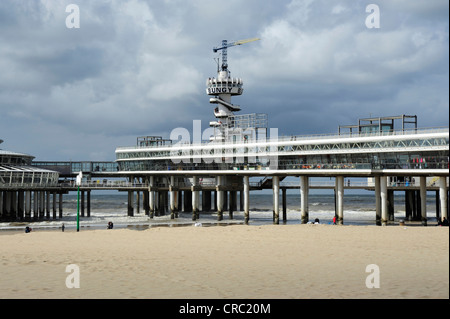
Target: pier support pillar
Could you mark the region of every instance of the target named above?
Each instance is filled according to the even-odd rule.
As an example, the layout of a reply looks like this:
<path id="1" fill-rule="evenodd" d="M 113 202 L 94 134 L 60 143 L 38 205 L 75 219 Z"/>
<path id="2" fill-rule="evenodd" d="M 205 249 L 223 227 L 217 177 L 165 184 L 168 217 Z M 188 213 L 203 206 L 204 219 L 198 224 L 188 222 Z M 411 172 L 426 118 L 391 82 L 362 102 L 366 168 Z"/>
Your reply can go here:
<path id="1" fill-rule="evenodd" d="M 39 192 L 39 218 L 42 219 L 44 218 L 45 214 L 45 193 L 46 192 L 43 191 Z"/>
<path id="2" fill-rule="evenodd" d="M 57 194 L 58 193 L 54 192 L 52 194 L 52 202 L 53 200 L 52 207 L 52 217 L 55 221 L 57 217 L 56 214 L 56 206 L 57 198 Z"/>
<path id="3" fill-rule="evenodd" d="M 175 188 L 175 177 L 171 175 L 170 180 L 169 190 L 170 202 L 170 213 L 171 219 L 175 219 L 176 202 L 177 202 L 175 194 L 176 193 Z"/>
<path id="4" fill-rule="evenodd" d="M 335 181 L 336 185 L 336 189 L 337 209 L 337 224 L 342 225 L 344 219 L 343 215 L 344 211 L 344 183 L 344 177 L 342 176 L 337 176 Z"/>
<path id="5" fill-rule="evenodd" d="M 302 224 L 306 224 L 308 222 L 309 218 L 308 206 L 309 206 L 308 202 L 309 192 L 309 177 L 307 176 L 301 176 L 300 179 L 300 185 L 301 205 L 301 222 Z"/>
<path id="6" fill-rule="evenodd" d="M 249 176 L 244 176 L 244 181 L 243 202 L 244 216 L 244 220 L 245 224 L 248 224 L 249 222 L 249 193 L 250 187 L 249 180 Z"/>
<path id="7" fill-rule="evenodd" d="M 25 192 L 23 191 L 18 191 L 18 206 L 17 215 L 20 220 L 23 220 L 24 218 L 25 208 L 24 210 L 25 198 Z"/>
<path id="8" fill-rule="evenodd" d="M 380 187 L 381 207 L 381 223 L 383 226 L 387 225 L 388 219 L 388 207 L 387 180 L 387 176 L 381 176 L 380 179 Z"/>
<path id="9" fill-rule="evenodd" d="M 51 195 L 50 191 L 46 191 L 45 193 L 46 199 L 46 205 L 45 209 L 46 219 L 50 219 L 50 195 Z"/>
<path id="10" fill-rule="evenodd" d="M 217 183 L 216 187 L 217 191 L 217 212 L 218 218 L 217 216 L 218 221 L 224 220 L 223 219 L 224 199 L 224 192 L 222 189 L 222 183 L 223 177 L 221 176 L 217 176 L 216 179 Z"/>
<path id="11" fill-rule="evenodd" d="M 426 177 L 424 176 L 420 176 L 420 188 L 421 208 L 421 218 L 422 224 L 423 226 L 427 226 L 427 210 L 426 201 L 427 196 L 426 183 Z"/>
<path id="12" fill-rule="evenodd" d="M 394 203 L 394 192 L 393 190 L 389 190 L 387 191 L 388 197 L 388 217 L 390 221 L 394 221 L 394 214 L 395 210 Z"/>
<path id="13" fill-rule="evenodd" d="M 181 211 L 183 211 L 183 193 L 180 189 L 178 192 L 177 201 L 177 216 L 178 218 L 178 213 Z"/>
<path id="14" fill-rule="evenodd" d="M 405 219 L 409 221 L 413 220 L 412 219 L 412 204 L 411 195 L 411 191 L 407 190 L 405 192 Z"/>
<path id="15" fill-rule="evenodd" d="M 81 207 L 81 211 L 80 215 L 81 217 L 85 217 L 85 191 L 81 191 L 81 204 L 80 202 Z"/>
<path id="16" fill-rule="evenodd" d="M 33 217 L 36 221 L 39 217 L 38 208 L 39 199 L 39 194 L 37 191 L 34 191 L 33 196 Z"/>
<path id="17" fill-rule="evenodd" d="M 26 192 L 25 190 L 25 220 L 31 220 L 31 191 L 27 190 Z"/>
<path id="18" fill-rule="evenodd" d="M 375 204 L 376 220 L 376 224 L 377 226 L 381 226 L 381 195 L 380 180 L 380 176 L 376 176 L 374 177 L 375 183 Z"/>
<path id="19" fill-rule="evenodd" d="M 149 217 L 152 219 L 154 217 L 155 207 L 155 192 L 153 188 L 154 188 L 154 176 L 150 176 L 149 185 Z"/>
<path id="20" fill-rule="evenodd" d="M 61 193 L 59 193 L 59 218 L 62 218 L 63 216 L 63 194 Z"/>
<path id="21" fill-rule="evenodd" d="M 87 217 L 90 217 L 91 213 L 91 191 L 89 190 L 85 193 L 87 193 Z"/>
<path id="22" fill-rule="evenodd" d="M 146 216 L 149 216 L 149 192 L 150 191 L 147 190 L 143 191 L 143 205 L 144 211 Z"/>
<path id="23" fill-rule="evenodd" d="M 136 191 L 136 213 L 139 214 L 140 214 L 140 191 Z"/>
<path id="24" fill-rule="evenodd" d="M 194 221 L 198 219 L 199 217 L 199 189 L 198 191 L 199 184 L 198 177 L 194 176 L 193 179 L 193 185 L 191 189 L 192 191 L 192 220 Z"/>
<path id="25" fill-rule="evenodd" d="M 134 193 L 133 191 L 128 191 L 128 198 L 127 215 L 129 216 L 133 216 L 134 214 L 134 209 L 133 205 Z"/>
<path id="26" fill-rule="evenodd" d="M 274 224 L 279 224 L 279 188 L 280 190 L 279 183 L 279 178 L 278 176 L 274 176 L 272 179 L 273 189 L 273 202 L 274 220 Z"/>
<path id="27" fill-rule="evenodd" d="M 286 188 L 282 188 L 282 207 L 283 219 L 283 223 L 286 223 L 287 221 L 287 206 L 286 199 L 287 201 L 286 195 L 287 191 Z"/>
<path id="28" fill-rule="evenodd" d="M 447 207 L 448 209 L 447 196 L 447 187 L 446 178 L 445 176 L 441 176 L 440 178 L 439 176 L 439 183 L 440 191 L 439 189 L 440 199 L 440 215 L 441 221 L 442 221 L 444 217 L 448 220 L 448 212 Z"/>

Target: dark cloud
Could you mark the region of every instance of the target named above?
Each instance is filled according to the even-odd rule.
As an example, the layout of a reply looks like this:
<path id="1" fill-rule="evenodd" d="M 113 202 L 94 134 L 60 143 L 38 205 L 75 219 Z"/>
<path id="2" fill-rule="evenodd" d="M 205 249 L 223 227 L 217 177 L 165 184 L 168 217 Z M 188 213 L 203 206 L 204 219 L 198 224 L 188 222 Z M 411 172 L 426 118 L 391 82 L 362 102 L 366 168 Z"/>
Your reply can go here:
<path id="1" fill-rule="evenodd" d="M 270 126 L 278 128 L 281 134 L 312 134 L 336 132 L 338 124 L 353 124 L 359 117 L 407 114 L 418 114 L 420 126 L 448 126 L 449 105 L 448 76 L 448 1 L 372 1 L 380 7 L 381 29 L 368 29 L 365 24 L 367 2 L 346 0 L 218 1 L 203 0 L 181 1 L 106 0 L 96 1 L 76 1 L 80 8 L 80 29 L 69 29 L 65 27 L 66 6 L 74 1 L 27 0 L 19 1 L 0 1 L 0 111 L 0 137 L 5 141 L 1 147 L 34 155 L 37 159 L 56 160 L 113 160 L 115 147 L 133 145 L 138 135 L 162 135 L 167 138 L 173 128 L 182 127 L 192 130 L 192 119 L 202 120 L 204 129 L 213 117 L 213 107 L 205 93 L 205 79 L 215 75 L 216 66 L 212 49 L 224 39 L 233 40 L 260 36 L 261 41 L 229 49 L 229 62 L 232 76 L 244 78 L 245 94 L 232 102 L 242 106 L 242 113 L 268 113 Z"/>

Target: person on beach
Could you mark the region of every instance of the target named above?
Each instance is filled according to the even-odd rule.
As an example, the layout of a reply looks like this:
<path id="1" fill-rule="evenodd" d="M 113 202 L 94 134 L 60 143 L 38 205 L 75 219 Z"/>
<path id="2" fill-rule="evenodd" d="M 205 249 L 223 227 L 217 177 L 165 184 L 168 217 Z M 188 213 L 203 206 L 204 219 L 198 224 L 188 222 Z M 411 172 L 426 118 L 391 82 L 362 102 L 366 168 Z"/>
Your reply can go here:
<path id="1" fill-rule="evenodd" d="M 107 230 L 108 229 L 113 229 L 113 223 L 112 222 L 108 222 Z"/>
<path id="2" fill-rule="evenodd" d="M 64 222 L 62 225 L 62 232 L 64 232 L 65 228 Z"/>
<path id="3" fill-rule="evenodd" d="M 445 218 L 447 217 L 443 217 L 442 224 L 440 225 L 445 226 L 449 226 L 449 223 L 447 219 Z"/>
<path id="4" fill-rule="evenodd" d="M 333 218 L 333 225 L 336 225 L 336 221 L 337 219 L 335 215 Z"/>
<path id="5" fill-rule="evenodd" d="M 318 218 L 316 218 L 314 224 L 320 224 L 320 222 Z"/>
<path id="6" fill-rule="evenodd" d="M 25 233 L 29 233 L 33 230 L 28 226 L 26 226 L 25 229 Z"/>

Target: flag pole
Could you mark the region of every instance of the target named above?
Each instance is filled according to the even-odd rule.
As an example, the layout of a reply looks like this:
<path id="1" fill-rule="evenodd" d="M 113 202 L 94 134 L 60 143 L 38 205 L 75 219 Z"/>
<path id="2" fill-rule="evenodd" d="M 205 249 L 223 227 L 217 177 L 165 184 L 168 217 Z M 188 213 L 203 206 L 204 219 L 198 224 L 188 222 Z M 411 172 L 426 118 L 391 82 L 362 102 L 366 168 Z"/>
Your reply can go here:
<path id="1" fill-rule="evenodd" d="M 79 216 L 80 198 L 80 187 L 82 179 L 82 171 L 80 171 L 76 179 L 76 184 L 78 187 L 77 204 L 77 232 L 79 232 Z"/>
<path id="2" fill-rule="evenodd" d="M 77 232 L 79 232 L 79 212 L 80 202 L 79 204 L 80 200 L 80 188 L 78 185 L 78 189 L 77 204 Z"/>

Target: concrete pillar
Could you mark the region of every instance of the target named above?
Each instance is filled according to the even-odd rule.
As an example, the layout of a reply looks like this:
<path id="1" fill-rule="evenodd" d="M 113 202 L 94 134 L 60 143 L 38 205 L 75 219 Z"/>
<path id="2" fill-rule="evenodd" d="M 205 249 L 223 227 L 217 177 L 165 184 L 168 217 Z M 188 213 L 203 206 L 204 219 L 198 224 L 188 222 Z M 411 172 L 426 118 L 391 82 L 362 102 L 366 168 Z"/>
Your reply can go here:
<path id="1" fill-rule="evenodd" d="M 436 219 L 437 221 L 440 220 L 440 206 L 439 191 L 437 191 L 439 190 L 435 191 L 435 209 Z"/>
<path id="2" fill-rule="evenodd" d="M 25 219 L 27 220 L 31 220 L 31 191 L 27 190 L 26 192 L 25 190 Z"/>
<path id="3" fill-rule="evenodd" d="M 287 192 L 286 188 L 282 188 L 282 209 L 283 219 L 283 223 L 286 223 L 287 221 L 287 205 L 286 200 L 287 200 L 286 196 L 286 192 Z"/>
<path id="4" fill-rule="evenodd" d="M 155 207 L 155 195 L 154 186 L 155 188 L 154 181 L 154 176 L 150 176 L 149 187 L 149 217 L 152 218 L 154 217 Z"/>
<path id="5" fill-rule="evenodd" d="M 244 182 L 243 201 L 244 219 L 245 224 L 248 224 L 249 222 L 249 192 L 250 188 L 249 181 L 249 176 L 244 176 Z"/>
<path id="6" fill-rule="evenodd" d="M 91 191 L 89 190 L 85 193 L 87 193 L 87 217 L 90 217 L 91 213 Z"/>
<path id="7" fill-rule="evenodd" d="M 50 191 L 46 191 L 45 193 L 46 199 L 46 204 L 45 211 L 47 220 L 48 219 L 50 219 L 50 201 L 51 203 L 50 196 L 51 195 Z"/>
<path id="8" fill-rule="evenodd" d="M 143 205 L 144 211 L 146 216 L 149 216 L 149 192 L 150 191 L 147 190 L 143 191 Z"/>
<path id="9" fill-rule="evenodd" d="M 426 200 L 427 196 L 426 183 L 426 177 L 424 176 L 420 176 L 420 188 L 421 208 L 421 218 L 422 224 L 423 226 L 427 226 L 427 211 Z"/>
<path id="10" fill-rule="evenodd" d="M 439 176 L 439 183 L 440 191 L 439 189 L 440 197 L 440 215 L 441 221 L 442 221 L 444 217 L 448 220 L 448 213 L 447 206 L 448 208 L 447 197 L 447 187 L 446 178 L 445 176 L 441 176 L 440 178 Z"/>
<path id="11" fill-rule="evenodd" d="M 17 213 L 18 209 L 17 208 L 18 204 L 17 199 L 17 193 L 16 191 L 12 191 L 11 194 L 11 218 L 14 220 L 18 219 L 17 218 Z"/>
<path id="12" fill-rule="evenodd" d="M 279 224 L 279 181 L 279 177 L 278 176 L 274 176 L 272 179 L 273 189 L 273 202 L 274 220 L 274 224 Z"/>
<path id="13" fill-rule="evenodd" d="M 406 190 L 405 193 L 405 219 L 409 221 L 413 220 L 412 219 L 412 205 L 413 207 L 411 192 L 410 190 Z"/>
<path id="14" fill-rule="evenodd" d="M 171 219 L 175 219 L 175 209 L 176 204 L 175 189 L 175 178 L 174 176 L 170 176 L 169 194 L 170 198 L 170 213 Z"/>
<path id="15" fill-rule="evenodd" d="M 61 193 L 59 193 L 59 218 L 62 218 L 63 216 L 63 194 Z"/>
<path id="16" fill-rule="evenodd" d="M 300 185 L 301 205 L 301 222 L 302 224 L 306 224 L 308 222 L 309 218 L 309 205 L 308 201 L 309 193 L 309 177 L 307 176 L 301 176 L 300 179 Z"/>
<path id="17" fill-rule="evenodd" d="M 239 209 L 241 212 L 244 211 L 244 192 L 242 189 L 240 192 L 240 198 L 239 203 L 240 209 Z"/>
<path id="18" fill-rule="evenodd" d="M 388 197 L 387 190 L 387 177 L 385 176 L 381 176 L 380 179 L 380 187 L 381 207 L 381 222 L 383 226 L 387 225 L 388 219 L 388 200 L 387 195 Z"/>
<path id="19" fill-rule="evenodd" d="M 140 191 L 136 191 L 136 213 L 139 214 L 140 214 Z"/>
<path id="20" fill-rule="evenodd" d="M 39 217 L 39 213 L 38 209 L 39 205 L 39 193 L 38 191 L 34 191 L 33 196 L 33 218 L 37 220 Z"/>
<path id="21" fill-rule="evenodd" d="M 129 216 L 134 216 L 134 209 L 133 205 L 134 193 L 133 191 L 128 191 L 127 214 Z"/>
<path id="22" fill-rule="evenodd" d="M 43 191 L 39 191 L 41 192 L 38 192 L 39 204 L 39 219 L 42 219 L 45 215 L 45 193 Z"/>
<path id="23" fill-rule="evenodd" d="M 52 192 L 52 201 L 53 199 L 52 208 L 52 216 L 54 220 L 57 218 L 56 213 L 56 208 L 57 194 L 56 192 Z"/>
<path id="24" fill-rule="evenodd" d="M 177 203 L 177 214 L 178 216 L 178 212 L 183 211 L 183 193 L 180 189 L 178 192 Z"/>
<path id="25" fill-rule="evenodd" d="M 193 179 L 193 184 L 191 188 L 192 192 L 192 220 L 194 221 L 198 219 L 199 217 L 199 191 L 198 189 L 199 185 L 198 181 L 198 177 L 194 176 Z"/>
<path id="26" fill-rule="evenodd" d="M 217 193 L 217 209 L 218 221 L 224 220 L 223 219 L 224 199 L 224 192 L 222 189 L 222 183 L 223 177 L 221 176 L 217 176 L 216 179 L 217 183 L 216 187 Z"/>
<path id="27" fill-rule="evenodd" d="M 395 210 L 394 203 L 394 191 L 392 190 L 388 190 L 388 217 L 390 221 L 394 221 L 394 214 Z"/>
<path id="28" fill-rule="evenodd" d="M 376 176 L 374 177 L 375 183 L 375 204 L 376 220 L 376 224 L 377 226 L 381 226 L 381 197 L 380 180 L 380 176 Z"/>
<path id="29" fill-rule="evenodd" d="M 81 191 L 81 195 L 80 206 L 81 206 L 80 211 L 80 217 L 85 217 L 85 191 Z"/>
<path id="30" fill-rule="evenodd" d="M 21 220 L 25 219 L 24 218 L 24 214 L 25 210 L 24 207 L 25 195 L 24 191 L 18 191 L 18 202 L 17 217 Z"/>
<path id="31" fill-rule="evenodd" d="M 344 209 L 344 177 L 342 176 L 337 176 L 335 181 L 336 185 L 336 189 L 337 209 L 337 224 L 341 225 L 343 224 L 344 216 L 343 217 Z"/>

